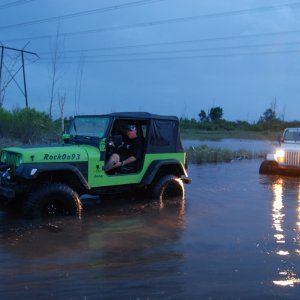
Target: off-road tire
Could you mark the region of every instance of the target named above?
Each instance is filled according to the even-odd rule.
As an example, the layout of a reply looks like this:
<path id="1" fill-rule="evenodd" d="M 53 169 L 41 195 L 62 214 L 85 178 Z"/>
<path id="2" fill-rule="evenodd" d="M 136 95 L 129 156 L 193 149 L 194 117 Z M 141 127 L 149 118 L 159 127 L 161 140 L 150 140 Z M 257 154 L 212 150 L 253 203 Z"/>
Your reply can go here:
<path id="1" fill-rule="evenodd" d="M 54 183 L 52 184 L 44 185 L 37 190 L 29 194 L 29 195 L 23 206 L 23 213 L 25 217 L 30 218 L 46 218 L 58 216 L 80 216 L 82 209 L 81 201 L 77 193 L 67 185 L 59 183 Z"/>
<path id="2" fill-rule="evenodd" d="M 271 161 L 265 160 L 261 163 L 259 170 L 259 174 L 276 174 L 276 167 L 278 167 L 278 165 L 275 161 Z"/>
<path id="3" fill-rule="evenodd" d="M 167 175 L 161 178 L 160 178 L 158 182 L 154 185 L 152 192 L 152 197 L 155 199 L 170 199 L 176 197 L 183 197 L 184 195 L 184 187 L 183 183 L 181 179 L 173 175 Z"/>

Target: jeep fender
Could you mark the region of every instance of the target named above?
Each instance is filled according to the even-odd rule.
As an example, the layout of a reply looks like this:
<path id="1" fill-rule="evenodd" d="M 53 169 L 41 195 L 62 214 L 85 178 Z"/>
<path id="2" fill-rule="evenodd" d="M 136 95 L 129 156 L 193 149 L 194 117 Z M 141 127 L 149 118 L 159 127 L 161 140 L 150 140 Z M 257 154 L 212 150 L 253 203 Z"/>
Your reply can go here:
<path id="1" fill-rule="evenodd" d="M 45 174 L 49 172 L 53 173 L 57 172 L 67 171 L 73 173 L 80 183 L 84 189 L 90 189 L 90 187 L 86 179 L 80 170 L 75 166 L 70 164 L 60 163 L 53 163 L 49 164 L 23 164 L 18 167 L 16 171 L 16 176 L 28 180 L 33 180 L 38 178 L 41 174 Z"/>
<path id="2" fill-rule="evenodd" d="M 180 177 L 181 176 L 187 177 L 187 174 L 183 165 L 180 161 L 176 160 L 156 160 L 158 161 L 153 161 L 150 165 L 142 180 L 142 184 L 148 185 L 152 183 L 156 176 L 162 168 L 169 168 L 173 171 L 169 172 L 173 174 Z"/>

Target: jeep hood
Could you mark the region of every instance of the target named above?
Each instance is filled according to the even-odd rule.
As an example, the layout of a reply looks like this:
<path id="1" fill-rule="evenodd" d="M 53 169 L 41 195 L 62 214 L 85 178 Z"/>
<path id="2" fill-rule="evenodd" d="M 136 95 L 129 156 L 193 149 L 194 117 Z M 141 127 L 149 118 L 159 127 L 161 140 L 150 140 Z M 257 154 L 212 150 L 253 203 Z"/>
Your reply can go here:
<path id="1" fill-rule="evenodd" d="M 99 149 L 96 147 L 88 145 L 76 145 L 58 144 L 53 145 L 28 145 L 16 147 L 12 147 L 4 148 L 2 151 L 1 161 L 5 163 L 5 154 L 11 155 L 15 154 L 22 159 L 22 163 L 40 163 L 63 162 L 72 162 L 87 161 L 88 157 L 95 156 L 99 156 Z"/>
<path id="2" fill-rule="evenodd" d="M 280 147 L 282 149 L 286 151 L 291 151 L 300 152 L 300 144 L 298 143 L 282 143 Z"/>

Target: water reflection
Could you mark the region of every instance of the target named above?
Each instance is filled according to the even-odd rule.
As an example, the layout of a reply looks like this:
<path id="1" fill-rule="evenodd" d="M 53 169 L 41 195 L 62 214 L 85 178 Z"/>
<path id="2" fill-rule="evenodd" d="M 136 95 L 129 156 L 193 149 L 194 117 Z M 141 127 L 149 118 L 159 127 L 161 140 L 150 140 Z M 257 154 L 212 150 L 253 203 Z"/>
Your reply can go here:
<path id="1" fill-rule="evenodd" d="M 148 296 L 159 295 L 164 291 L 158 280 L 165 278 L 173 288 L 166 296 L 172 298 L 183 293 L 184 289 L 183 284 L 177 275 L 183 273 L 183 263 L 186 255 L 180 246 L 182 233 L 185 227 L 185 199 L 178 199 L 166 202 L 146 202 L 140 199 L 133 201 L 120 199 L 120 202 L 109 204 L 105 203 L 100 207 L 88 207 L 81 220 L 67 219 L 58 220 L 50 224 L 29 223 L 24 221 L 18 224 L 12 225 L 13 221 L 4 217 L 0 218 L 0 259 L 2 267 L 0 273 L 5 288 L 1 290 L 6 298 L 9 294 L 13 298 L 17 295 L 18 291 L 26 288 L 26 298 L 32 298 L 38 293 L 54 297 L 63 294 L 69 299 L 76 294 L 80 298 L 95 298 L 100 291 L 103 298 L 109 297 L 113 293 L 116 299 L 126 298 L 132 291 L 133 285 L 135 298 L 144 298 Z M 72 278 L 72 289 L 66 288 L 66 278 Z M 153 288 L 149 290 L 144 285 L 146 279 Z M 5 276 L 9 272 L 9 277 Z"/>
<path id="2" fill-rule="evenodd" d="M 300 184 L 296 178 L 289 178 L 279 177 L 270 177 L 272 181 L 273 200 L 272 207 L 272 226 L 274 230 L 274 238 L 277 245 L 275 252 L 279 257 L 282 257 L 280 261 L 280 266 L 278 270 L 279 279 L 272 282 L 278 286 L 287 286 L 294 287 L 295 285 L 300 283 L 300 279 L 295 269 L 294 265 L 290 262 L 291 256 L 300 254 L 300 242 L 299 238 L 300 230 Z M 291 223 L 293 219 L 293 211 L 296 212 L 296 216 L 294 216 L 295 222 Z M 293 205 L 293 197 L 290 196 L 295 196 L 296 203 Z M 292 237 L 288 235 L 292 232 L 296 235 Z M 291 225 L 294 227 L 292 229 L 287 227 Z"/>
<path id="3" fill-rule="evenodd" d="M 283 229 L 282 227 L 284 220 L 283 207 L 284 209 L 283 202 L 283 179 L 279 178 L 277 182 L 273 183 L 272 188 L 274 194 L 274 198 L 273 203 L 272 212 L 273 228 L 275 229 L 275 233 L 274 236 L 278 244 L 283 243 L 284 245 L 285 241 L 285 237 L 283 233 Z M 280 251 L 282 250 L 276 252 L 279 254 L 280 253 L 286 253 L 286 251 Z M 287 254 L 289 254 L 288 251 Z"/>
<path id="4" fill-rule="evenodd" d="M 298 247 L 299 248 L 294 251 L 299 255 L 300 255 L 300 181 L 298 184 L 298 190 L 297 203 L 297 207 L 296 211 L 297 213 L 296 230 L 297 237 L 296 238 Z"/>
<path id="5" fill-rule="evenodd" d="M 156 243 L 159 238 L 163 241 L 176 239 L 180 238 L 180 234 L 185 225 L 185 199 L 179 199 L 175 198 L 167 201 L 138 202 L 139 200 L 132 202 L 126 198 L 121 204 L 121 200 L 116 203 L 106 203 L 101 207 L 89 207 L 82 219 L 68 218 L 58 219 L 45 223 L 37 221 L 15 220 L 3 217 L 0 220 L 0 237 L 2 241 L 2 246 L 11 247 L 11 250 L 21 256 L 31 257 L 46 256 L 64 252 L 74 253 L 86 250 L 86 247 L 92 250 L 105 250 L 109 251 L 121 249 L 123 251 L 143 248 L 145 241 L 141 241 L 146 237 L 152 237 L 146 241 Z M 38 245 L 32 252 L 34 245 L 32 241 Z"/>

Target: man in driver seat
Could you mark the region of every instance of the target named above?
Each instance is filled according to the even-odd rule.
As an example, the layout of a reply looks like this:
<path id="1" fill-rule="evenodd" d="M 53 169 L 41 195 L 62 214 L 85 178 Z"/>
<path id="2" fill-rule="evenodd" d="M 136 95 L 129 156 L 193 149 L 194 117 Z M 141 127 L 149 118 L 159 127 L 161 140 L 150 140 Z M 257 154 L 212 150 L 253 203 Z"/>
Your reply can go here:
<path id="1" fill-rule="evenodd" d="M 122 172 L 122 168 L 126 172 L 137 172 L 142 158 L 142 143 L 141 139 L 137 136 L 137 129 L 135 125 L 131 124 L 126 126 L 126 135 L 123 143 L 111 156 L 108 160 L 105 167 L 105 171 L 111 173 L 112 170 L 116 169 L 117 172 L 119 168 Z"/>

